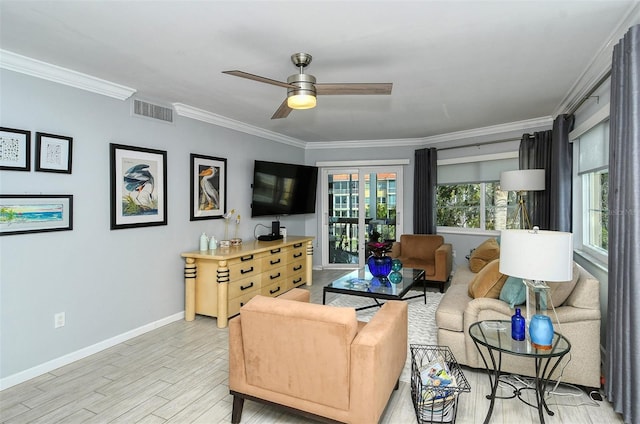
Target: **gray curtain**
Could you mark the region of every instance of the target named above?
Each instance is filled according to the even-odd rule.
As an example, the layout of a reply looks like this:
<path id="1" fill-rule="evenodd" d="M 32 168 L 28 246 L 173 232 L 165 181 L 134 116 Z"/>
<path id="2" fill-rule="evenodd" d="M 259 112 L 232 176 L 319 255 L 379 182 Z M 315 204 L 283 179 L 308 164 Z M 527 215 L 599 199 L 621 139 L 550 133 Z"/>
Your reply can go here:
<path id="1" fill-rule="evenodd" d="M 415 151 L 414 178 L 414 200 L 413 223 L 413 230 L 414 234 L 436 234 L 436 203 L 437 171 L 437 150 L 433 148 L 420 149 Z"/>
<path id="2" fill-rule="evenodd" d="M 519 152 L 520 169 L 545 169 L 545 191 L 528 192 L 526 203 L 532 225 L 548 230 L 572 232 L 572 146 L 569 142 L 569 132 L 573 129 L 574 115 L 559 115 L 554 121 L 552 130 L 537 132 L 532 135 L 524 134 L 521 140 Z"/>
<path id="3" fill-rule="evenodd" d="M 622 40 L 614 47 L 611 80 L 609 166 L 609 195 L 608 199 L 609 215 L 608 312 L 606 332 L 605 394 L 612 403 L 615 411 L 623 414 L 625 422 L 640 422 L 640 391 L 638 387 L 640 380 L 640 253 L 640 33 L 640 25 L 632 26 Z"/>
<path id="4" fill-rule="evenodd" d="M 538 226 L 542 229 L 549 229 L 549 214 L 550 208 L 549 204 L 550 171 L 551 155 L 552 131 L 542 131 L 531 134 L 524 134 L 521 140 L 519 150 L 519 169 L 545 169 L 545 190 L 541 191 L 532 191 L 527 193 L 525 203 L 530 219 L 532 226 Z"/>

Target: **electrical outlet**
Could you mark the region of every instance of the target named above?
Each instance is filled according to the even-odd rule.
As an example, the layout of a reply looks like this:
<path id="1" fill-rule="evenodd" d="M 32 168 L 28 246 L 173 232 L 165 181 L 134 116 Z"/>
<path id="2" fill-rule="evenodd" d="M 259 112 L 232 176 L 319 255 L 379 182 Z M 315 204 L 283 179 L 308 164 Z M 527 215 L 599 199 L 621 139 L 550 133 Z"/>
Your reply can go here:
<path id="1" fill-rule="evenodd" d="M 59 312 L 61 313 L 56 313 L 54 316 L 54 328 L 59 328 L 65 326 L 65 321 L 66 321 L 64 312 Z"/>
<path id="2" fill-rule="evenodd" d="M 453 250 L 452 253 L 452 257 L 455 258 L 456 258 L 456 250 Z"/>

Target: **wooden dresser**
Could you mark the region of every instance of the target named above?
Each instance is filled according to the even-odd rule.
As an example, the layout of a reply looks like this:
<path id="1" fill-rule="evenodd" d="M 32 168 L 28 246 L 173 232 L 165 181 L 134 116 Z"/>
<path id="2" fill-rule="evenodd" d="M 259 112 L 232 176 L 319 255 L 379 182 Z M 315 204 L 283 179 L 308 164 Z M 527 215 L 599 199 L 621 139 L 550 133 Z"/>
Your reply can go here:
<path id="1" fill-rule="evenodd" d="M 259 241 L 244 242 L 241 246 L 202 251 L 186 252 L 181 255 L 185 260 L 185 320 L 190 321 L 195 320 L 195 314 L 205 315 L 217 318 L 217 327 L 222 328 L 227 326 L 228 318 L 239 313 L 239 308 L 256 295 L 277 296 L 295 287 L 312 284 L 312 271 L 313 237 L 289 236 L 285 239 L 267 242 Z"/>

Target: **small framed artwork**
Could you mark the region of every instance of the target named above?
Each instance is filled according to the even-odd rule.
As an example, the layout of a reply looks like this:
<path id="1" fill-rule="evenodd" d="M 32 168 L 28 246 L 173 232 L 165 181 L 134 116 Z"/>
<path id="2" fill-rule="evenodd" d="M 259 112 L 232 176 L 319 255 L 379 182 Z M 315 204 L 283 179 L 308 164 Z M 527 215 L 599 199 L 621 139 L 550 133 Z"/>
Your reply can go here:
<path id="1" fill-rule="evenodd" d="M 31 135 L 30 131 L 8 128 L 4 127 L 0 127 L 0 170 L 26 171 L 30 171 L 31 161 L 30 151 L 31 147 Z"/>
<path id="2" fill-rule="evenodd" d="M 111 230 L 150 226 L 167 225 L 167 170 L 166 166 L 167 156 L 166 151 L 110 143 L 111 209 Z"/>
<path id="3" fill-rule="evenodd" d="M 36 132 L 36 171 L 47 172 L 64 173 L 71 174 L 72 154 L 72 137 Z"/>
<path id="4" fill-rule="evenodd" d="M 222 218 L 226 211 L 226 173 L 227 159 L 194 154 L 190 154 L 190 191 L 191 195 L 190 216 L 191 221 L 198 220 Z"/>
<path id="5" fill-rule="evenodd" d="M 73 195 L 0 195 L 0 236 L 42 232 L 73 230 Z"/>

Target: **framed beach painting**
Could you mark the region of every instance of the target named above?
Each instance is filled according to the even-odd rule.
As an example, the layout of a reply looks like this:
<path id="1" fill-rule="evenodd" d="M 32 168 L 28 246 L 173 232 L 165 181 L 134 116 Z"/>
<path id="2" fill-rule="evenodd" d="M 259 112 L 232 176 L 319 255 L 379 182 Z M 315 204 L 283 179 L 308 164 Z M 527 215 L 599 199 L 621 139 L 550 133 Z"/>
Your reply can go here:
<path id="1" fill-rule="evenodd" d="M 166 167 L 167 155 L 166 151 L 110 143 L 111 205 L 111 230 L 149 226 L 167 225 L 167 171 Z"/>
<path id="2" fill-rule="evenodd" d="M 0 170 L 26 171 L 30 171 L 31 159 L 30 153 L 31 143 L 31 132 L 24 130 L 0 127 Z"/>
<path id="3" fill-rule="evenodd" d="M 72 156 L 72 137 L 36 132 L 36 171 L 46 172 L 63 173 L 71 174 Z"/>
<path id="4" fill-rule="evenodd" d="M 190 154 L 190 173 L 190 221 L 198 220 L 222 218 L 226 211 L 226 170 L 227 160 L 223 158 L 212 157 L 195 154 Z"/>
<path id="5" fill-rule="evenodd" d="M 0 236 L 42 232 L 73 230 L 73 195 L 4 195 L 0 196 Z"/>

